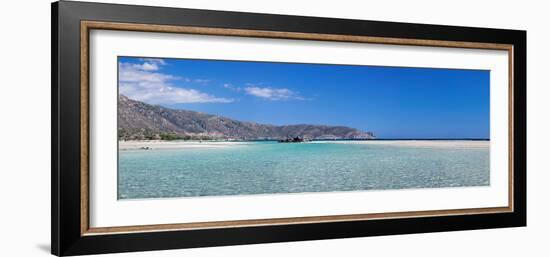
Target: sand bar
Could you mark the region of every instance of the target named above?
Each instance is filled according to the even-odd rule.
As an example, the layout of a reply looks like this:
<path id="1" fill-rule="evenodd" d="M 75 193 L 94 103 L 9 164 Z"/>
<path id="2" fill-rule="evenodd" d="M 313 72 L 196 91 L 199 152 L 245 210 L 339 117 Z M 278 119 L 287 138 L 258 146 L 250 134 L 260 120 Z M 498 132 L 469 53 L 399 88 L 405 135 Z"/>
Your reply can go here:
<path id="1" fill-rule="evenodd" d="M 129 150 L 152 149 L 171 149 L 194 148 L 222 148 L 227 147 L 240 146 L 250 144 L 250 142 L 219 141 L 171 141 L 152 140 L 148 141 L 119 141 L 119 150 Z"/>
<path id="2" fill-rule="evenodd" d="M 490 144 L 490 141 L 478 140 L 365 140 L 361 141 L 315 141 L 311 143 L 326 143 L 349 144 L 357 144 L 380 145 L 399 146 L 403 147 L 422 148 L 489 148 Z"/>
<path id="3" fill-rule="evenodd" d="M 373 140 L 351 141 L 314 141 L 306 143 L 298 143 L 301 144 L 320 144 L 324 143 L 333 144 L 350 144 L 373 145 L 384 145 L 401 147 L 422 148 L 489 148 L 490 144 L 490 141 L 474 140 Z M 243 146 L 256 143 L 255 142 L 219 141 L 170 141 L 153 140 L 149 141 L 119 141 L 119 150 L 162 149 L 174 149 L 197 148 L 223 148 L 239 146 Z"/>

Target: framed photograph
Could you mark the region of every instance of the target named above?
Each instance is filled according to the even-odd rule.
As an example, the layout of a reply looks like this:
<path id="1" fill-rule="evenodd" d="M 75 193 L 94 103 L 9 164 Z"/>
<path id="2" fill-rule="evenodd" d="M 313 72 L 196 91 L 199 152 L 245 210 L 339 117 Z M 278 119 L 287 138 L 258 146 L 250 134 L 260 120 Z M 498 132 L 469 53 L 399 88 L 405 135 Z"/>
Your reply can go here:
<path id="1" fill-rule="evenodd" d="M 230 12 L 61 1 L 52 4 L 52 254 L 73 255 L 368 236 L 526 226 L 526 31 Z"/>

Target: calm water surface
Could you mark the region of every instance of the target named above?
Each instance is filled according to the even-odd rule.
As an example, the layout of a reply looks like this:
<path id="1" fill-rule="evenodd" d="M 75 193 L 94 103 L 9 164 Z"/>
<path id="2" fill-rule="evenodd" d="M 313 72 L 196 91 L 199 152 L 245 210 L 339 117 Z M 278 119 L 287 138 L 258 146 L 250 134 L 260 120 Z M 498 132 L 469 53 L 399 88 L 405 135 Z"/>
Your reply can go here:
<path id="1" fill-rule="evenodd" d="M 489 186 L 489 148 L 439 147 L 435 148 L 368 144 L 320 143 L 297 143 L 256 142 L 247 144 L 218 148 L 199 148 L 140 150 L 119 150 L 118 198 L 124 199 L 260 194 L 395 189 L 479 186 Z"/>

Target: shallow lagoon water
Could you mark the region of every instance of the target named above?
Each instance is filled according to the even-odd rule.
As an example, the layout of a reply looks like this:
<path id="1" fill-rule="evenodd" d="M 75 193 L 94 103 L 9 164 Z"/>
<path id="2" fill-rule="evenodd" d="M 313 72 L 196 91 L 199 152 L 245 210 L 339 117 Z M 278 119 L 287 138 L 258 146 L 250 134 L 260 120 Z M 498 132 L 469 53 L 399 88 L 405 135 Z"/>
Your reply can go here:
<path id="1" fill-rule="evenodd" d="M 255 142 L 217 148 L 197 148 L 134 150 L 119 150 L 118 199 L 126 199 L 264 194 L 398 189 L 485 186 L 489 186 L 489 147 L 414 147 L 395 144 L 365 144 L 334 142 L 295 143 Z"/>

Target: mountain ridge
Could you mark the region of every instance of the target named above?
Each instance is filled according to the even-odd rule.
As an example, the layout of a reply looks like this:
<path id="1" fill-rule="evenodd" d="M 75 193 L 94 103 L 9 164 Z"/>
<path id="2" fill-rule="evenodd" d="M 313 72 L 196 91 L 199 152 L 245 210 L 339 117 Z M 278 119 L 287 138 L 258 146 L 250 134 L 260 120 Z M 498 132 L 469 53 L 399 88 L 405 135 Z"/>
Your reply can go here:
<path id="1" fill-rule="evenodd" d="M 314 140 L 359 139 L 375 139 L 373 132 L 364 132 L 357 129 L 344 126 L 314 125 L 313 124 L 273 125 L 241 121 L 217 115 L 198 112 L 194 111 L 168 108 L 157 105 L 153 105 L 131 99 L 123 95 L 119 95 L 118 104 L 118 140 L 167 140 L 182 139 L 209 140 L 213 139 L 228 140 L 278 140 L 290 137 L 302 137 Z"/>

